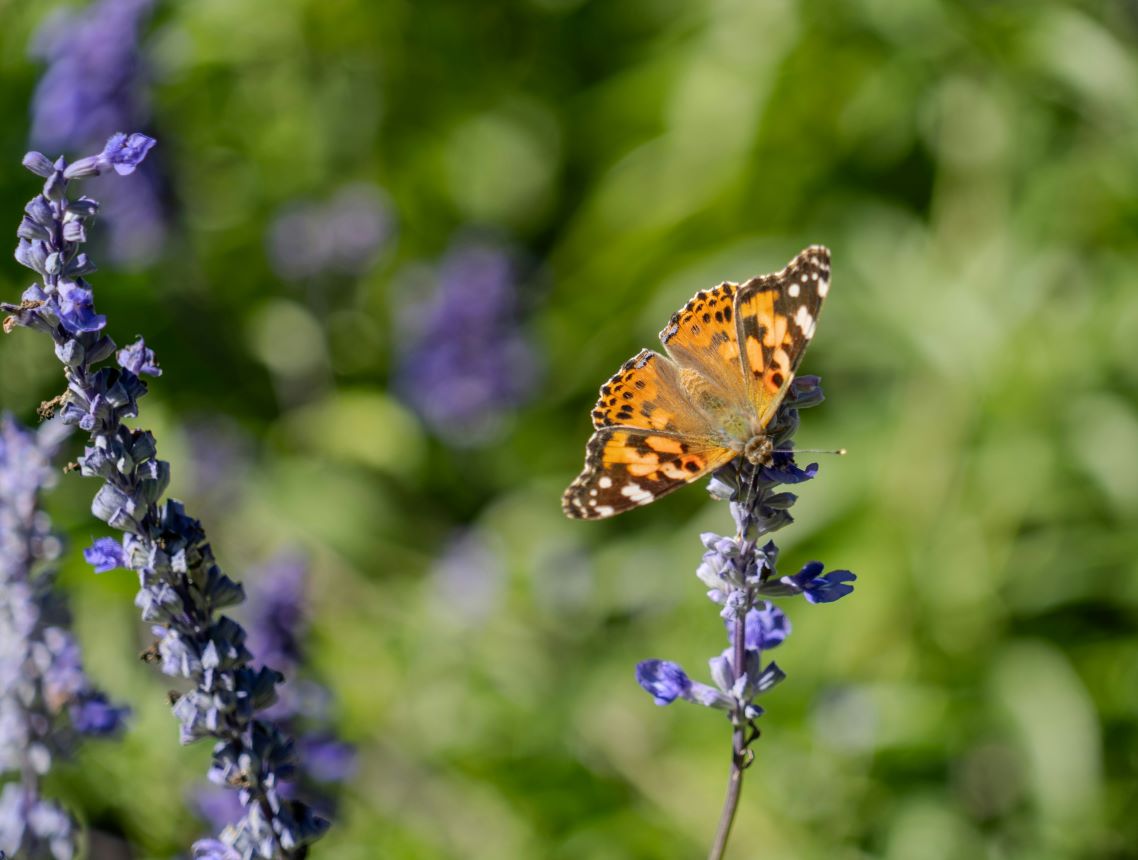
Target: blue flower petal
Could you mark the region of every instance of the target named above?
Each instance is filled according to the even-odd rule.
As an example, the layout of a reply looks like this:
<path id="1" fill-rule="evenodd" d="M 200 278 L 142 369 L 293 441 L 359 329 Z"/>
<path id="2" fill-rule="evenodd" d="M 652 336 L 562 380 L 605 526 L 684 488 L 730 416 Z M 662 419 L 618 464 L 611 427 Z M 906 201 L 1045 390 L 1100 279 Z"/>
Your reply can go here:
<path id="1" fill-rule="evenodd" d="M 653 696 L 655 703 L 662 706 L 669 704 L 690 691 L 692 683 L 682 668 L 674 662 L 658 660 L 641 661 L 636 668 L 637 681 L 644 690 Z"/>

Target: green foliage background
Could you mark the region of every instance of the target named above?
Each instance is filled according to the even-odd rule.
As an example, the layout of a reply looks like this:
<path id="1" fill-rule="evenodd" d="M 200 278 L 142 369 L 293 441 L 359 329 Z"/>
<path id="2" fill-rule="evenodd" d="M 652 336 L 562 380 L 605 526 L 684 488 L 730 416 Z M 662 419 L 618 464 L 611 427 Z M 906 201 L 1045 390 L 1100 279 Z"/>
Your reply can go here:
<path id="1" fill-rule="evenodd" d="M 817 558 L 859 574 L 856 594 L 835 606 L 791 605 L 795 633 L 777 655 L 790 680 L 771 695 L 729 856 L 769 860 L 1138 858 L 1138 362 L 1134 256 L 1138 246 L 1138 7 L 1128 2 L 938 2 L 934 0 L 537 0 L 485 3 L 372 0 L 203 0 L 164 3 L 146 38 L 156 77 L 153 125 L 177 210 L 167 256 L 145 271 L 103 269 L 92 282 L 118 342 L 142 332 L 166 369 L 142 405 L 175 472 L 173 492 L 204 520 L 219 558 L 234 577 L 282 546 L 300 544 L 313 557 L 313 662 L 337 695 L 339 726 L 362 756 L 338 822 L 313 858 L 681 858 L 705 853 L 722 800 L 730 738 L 720 716 L 688 706 L 657 709 L 632 680 L 637 659 L 675 658 L 697 674 L 723 643 L 722 627 L 694 576 L 702 530 L 728 530 L 728 512 L 696 487 L 606 524 L 565 521 L 557 498 L 579 467 L 596 387 L 697 289 L 775 269 L 810 242 L 833 248 L 835 285 L 803 370 L 823 376 L 829 401 L 804 415 L 801 446 L 849 448 L 802 489 L 796 524 L 780 535 L 789 566 Z M 69 475 L 50 499 L 56 522 L 71 535 L 64 575 L 92 674 L 136 712 L 122 744 L 90 743 L 50 784 L 97 832 L 92 857 L 172 858 L 203 832 L 184 799 L 207 769 L 207 747 L 179 748 L 162 676 L 135 659 L 145 643 L 128 574 L 91 575 L 78 550 L 104 531 L 86 512 L 94 485 Z M 390 391 L 394 312 L 422 282 L 406 275 L 470 225 L 507 235 L 535 261 L 523 298 L 544 368 L 538 395 L 487 446 L 454 450 L 433 439 Z M 399 215 L 398 239 L 366 277 L 294 288 L 272 275 L 263 238 L 274 213 L 295 197 L 325 198 L 357 178 L 386 187 Z M 0 0 L 0 192 L 12 231 L 37 182 L 20 168 L 37 69 L 26 41 L 51 4 Z M 19 331 L 0 342 L 0 402 L 27 420 L 62 380 L 44 339 Z M 222 488 L 195 483 L 185 428 L 222 417 L 248 437 L 254 459 Z M 471 527 L 501 560 L 480 587 L 493 597 L 484 613 L 464 611 L 469 591 L 449 587 L 434 563 L 458 527 Z M 13 260 L 0 269 L 0 292 L 10 301 L 27 283 Z"/>

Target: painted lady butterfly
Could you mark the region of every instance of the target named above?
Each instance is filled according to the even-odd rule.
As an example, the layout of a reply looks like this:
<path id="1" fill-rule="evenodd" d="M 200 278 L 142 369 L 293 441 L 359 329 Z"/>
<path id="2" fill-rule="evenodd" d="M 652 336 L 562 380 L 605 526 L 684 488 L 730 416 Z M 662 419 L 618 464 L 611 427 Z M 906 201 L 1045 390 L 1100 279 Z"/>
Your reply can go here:
<path id="1" fill-rule="evenodd" d="M 791 383 L 800 360 L 814 332 L 821 305 L 829 289 L 830 255 L 826 247 L 810 246 L 777 273 L 755 277 L 740 286 L 729 281 L 694 296 L 659 335 L 668 355 L 643 349 L 602 386 L 592 416 L 595 432 L 587 444 L 584 470 L 563 495 L 563 510 L 571 518 L 600 519 L 646 504 L 744 455 L 753 464 L 769 462 L 772 446 L 765 432 Z"/>

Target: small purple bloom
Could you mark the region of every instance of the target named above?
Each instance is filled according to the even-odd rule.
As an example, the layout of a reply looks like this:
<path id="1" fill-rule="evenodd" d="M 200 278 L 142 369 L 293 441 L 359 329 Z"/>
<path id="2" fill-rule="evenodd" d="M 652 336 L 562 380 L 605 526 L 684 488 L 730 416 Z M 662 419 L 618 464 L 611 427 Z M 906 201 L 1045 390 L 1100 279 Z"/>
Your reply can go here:
<path id="1" fill-rule="evenodd" d="M 73 726 L 80 733 L 88 736 L 101 737 L 114 735 L 122 729 L 129 709 L 117 707 L 110 703 L 103 693 L 92 693 L 71 706 L 70 713 Z"/>
<path id="2" fill-rule="evenodd" d="M 434 433 L 456 448 L 483 445 L 496 436 L 512 410 L 527 400 L 539 379 L 538 355 L 521 325 L 519 302 L 521 289 L 515 260 L 509 251 L 489 242 L 458 241 L 450 248 L 438 268 L 436 289 L 427 300 L 410 300 L 399 314 L 399 349 L 396 387 Z"/>
<path id="3" fill-rule="evenodd" d="M 768 601 L 760 601 L 757 607 L 748 611 L 745 622 L 745 646 L 747 650 L 763 651 L 779 646 L 789 635 L 792 628 L 789 620 L 785 614 L 773 604 Z M 734 628 L 733 622 L 728 620 L 729 641 L 733 644 L 734 640 L 733 632 Z"/>
<path id="4" fill-rule="evenodd" d="M 661 660 L 647 660 L 639 663 L 636 668 L 637 681 L 643 689 L 652 695 L 656 704 L 662 706 L 670 704 L 677 698 L 685 696 L 691 688 L 692 683 L 682 668 L 677 663 Z"/>
<path id="5" fill-rule="evenodd" d="M 833 602 L 851 593 L 855 589 L 849 583 L 856 581 L 856 575 L 847 570 L 836 570 L 822 576 L 824 565 L 817 561 L 812 561 L 804 566 L 797 574 L 786 576 L 762 588 L 763 593 L 776 594 L 789 594 L 802 593 L 808 602 L 816 604 Z"/>
<path id="6" fill-rule="evenodd" d="M 58 288 L 58 315 L 61 323 L 68 333 L 75 335 L 103 330 L 106 323 L 106 316 L 95 313 L 92 292 L 76 282 L 62 281 Z"/>
<path id="7" fill-rule="evenodd" d="M 103 573 L 118 568 L 126 567 L 125 559 L 121 541 L 107 537 L 97 539 L 90 547 L 83 550 L 84 559 L 95 568 L 95 573 Z"/>
<path id="8" fill-rule="evenodd" d="M 133 173 L 156 143 L 155 139 L 141 133 L 133 133 L 128 136 L 120 132 L 109 138 L 99 158 L 101 163 L 110 166 L 120 175 L 124 176 Z"/>
<path id="9" fill-rule="evenodd" d="M 146 347 L 143 338 L 140 338 L 133 343 L 119 350 L 116 354 L 116 359 L 121 366 L 138 376 L 147 375 L 156 377 L 161 375 L 161 371 L 156 362 L 154 351 Z"/>
<path id="10" fill-rule="evenodd" d="M 371 266 L 390 240 L 394 231 L 394 219 L 388 196 L 378 187 L 363 183 L 353 183 L 343 187 L 327 202 L 297 202 L 286 207 L 273 223 L 267 241 L 271 261 L 278 275 L 287 280 L 298 280 L 326 275 L 359 276 Z"/>
<path id="11" fill-rule="evenodd" d="M 818 471 L 818 463 L 811 463 L 803 469 L 796 465 L 792 452 L 776 452 L 772 458 L 772 463 L 768 466 L 763 467 L 762 474 L 765 480 L 778 484 L 793 484 L 805 482 L 815 477 Z"/>
<path id="12" fill-rule="evenodd" d="M 320 783 L 338 783 L 348 779 L 356 772 L 357 758 L 355 747 L 325 732 L 300 737 L 297 742 L 301 753 L 304 769 L 311 778 Z"/>

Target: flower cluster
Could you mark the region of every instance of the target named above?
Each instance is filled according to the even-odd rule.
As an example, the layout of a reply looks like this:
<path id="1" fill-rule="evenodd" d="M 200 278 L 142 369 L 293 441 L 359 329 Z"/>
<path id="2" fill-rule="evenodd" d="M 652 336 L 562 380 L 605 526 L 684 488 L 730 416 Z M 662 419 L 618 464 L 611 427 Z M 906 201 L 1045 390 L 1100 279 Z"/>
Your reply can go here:
<path id="1" fill-rule="evenodd" d="M 268 233 L 268 248 L 272 263 L 278 275 L 287 280 L 301 280 L 326 274 L 331 275 L 356 276 L 364 272 L 390 238 L 394 229 L 394 217 L 387 197 L 376 185 L 353 183 L 343 187 L 326 203 L 305 201 L 293 203 L 281 212 Z"/>
<path id="2" fill-rule="evenodd" d="M 355 752 L 353 747 L 337 738 L 332 730 L 330 715 L 331 697 L 326 687 L 310 677 L 300 677 L 307 655 L 306 641 L 308 628 L 306 589 L 309 569 L 303 557 L 293 552 L 284 552 L 273 558 L 259 570 L 250 572 L 248 643 L 261 665 L 272 665 L 291 679 L 280 687 L 278 701 L 261 714 L 295 738 L 301 761 L 291 781 L 280 784 L 281 795 L 288 797 L 301 797 L 324 815 L 331 816 L 335 811 L 337 787 L 351 775 L 355 768 Z M 241 810 L 233 793 L 212 789 L 198 793 L 197 804 L 204 817 L 216 826 L 232 819 Z"/>
<path id="3" fill-rule="evenodd" d="M 85 278 L 95 267 L 80 249 L 99 204 L 87 197 L 70 198 L 69 185 L 77 179 L 104 174 L 129 175 L 143 160 L 155 141 L 141 134 L 115 134 L 99 154 L 67 164 L 62 158 L 53 163 L 36 151 L 25 156 L 24 166 L 45 179 L 43 190 L 27 206 L 19 228 L 18 260 L 41 278 L 24 292 L 21 303 L 0 305 L 9 315 L 3 327 L 24 326 L 51 336 L 67 380 L 67 391 L 43 405 L 46 413 L 60 408 L 64 422 L 86 431 L 90 438 L 77 465 L 82 475 L 103 481 L 91 506 L 95 516 L 124 533 L 123 539 L 101 538 L 84 554 L 98 572 L 120 567 L 136 572 L 141 586 L 135 602 L 157 639 L 146 656 L 168 675 L 185 679 L 191 689 L 177 696 L 173 706 L 184 743 L 207 737 L 215 740 L 209 779 L 238 791 L 244 811 L 242 819 L 226 828 L 219 840 L 207 840 L 194 846 L 199 858 L 298 858 L 327 825 L 304 804 L 281 797 L 278 786 L 293 775 L 295 755 L 293 742 L 257 713 L 273 703 L 281 674 L 267 667 L 254 668 L 243 628 L 217 611 L 243 601 L 243 589 L 219 569 L 200 523 L 188 515 L 178 501 L 162 498 L 169 479 L 169 464 L 157 458 L 154 435 L 122 423 L 138 415 L 138 400 L 148 389 L 143 377 L 161 374 L 153 353 L 141 339 L 118 351 L 104 331 L 107 319 L 95 311 L 92 288 Z M 103 363 L 113 355 L 117 366 Z"/>
<path id="4" fill-rule="evenodd" d="M 85 675 L 78 644 L 70 630 L 70 617 L 64 600 L 54 588 L 54 570 L 49 566 L 62 548 L 39 504 L 40 492 L 56 480 L 51 460 L 65 429 L 56 421 L 43 425 L 36 435 L 20 427 L 10 415 L 0 416 L 0 772 L 15 772 L 20 779 L 6 784 L 0 794 L 0 848 L 20 857 L 47 860 L 70 860 L 77 852 L 76 826 L 70 815 L 56 803 L 41 796 L 39 782 L 55 758 L 67 754 L 80 736 L 108 737 L 117 734 L 126 710 L 113 706 Z"/>
<path id="5" fill-rule="evenodd" d="M 410 404 L 436 434 L 452 445 L 479 445 L 493 436 L 503 415 L 526 399 L 537 381 L 536 355 L 518 324 L 518 283 L 515 263 L 504 249 L 485 242 L 460 242 L 444 257 L 438 276 L 438 287 L 428 304 L 407 306 L 400 326 L 406 340 L 401 351 L 398 386 Z"/>
<path id="6" fill-rule="evenodd" d="M 150 113 L 146 95 L 149 77 L 139 41 L 156 0 L 96 0 L 82 9 L 60 9 L 47 17 L 34 36 L 31 53 L 45 63 L 45 71 L 36 89 L 32 107 L 31 145 L 58 152 L 69 149 L 83 151 L 96 147 L 119 129 L 145 126 Z M 97 186 L 96 191 L 105 203 L 102 216 L 109 229 L 108 253 L 118 262 L 143 263 L 151 260 L 162 246 L 166 231 L 158 172 L 149 163 L 141 171 L 141 178 L 131 183 Z"/>
<path id="7" fill-rule="evenodd" d="M 769 464 L 755 466 L 742 457 L 715 473 L 708 490 L 715 498 L 729 501 L 737 532 L 732 537 L 706 533 L 701 536 L 706 551 L 696 573 L 727 624 L 728 648 L 709 661 L 714 687 L 693 681 L 677 663 L 660 660 L 644 661 L 637 666 L 637 681 L 662 706 L 679 699 L 728 712 L 735 728 L 750 730 L 741 743 L 744 750 L 759 734 L 754 722 L 764 711 L 754 700 L 786 677 L 774 661 L 763 665 L 763 653 L 780 645 L 792 631 L 788 617 L 768 599 L 801 594 L 809 603 L 831 603 L 852 592 L 855 575 L 844 569 L 823 574 L 823 564 L 812 561 L 795 574 L 780 576 L 777 570 L 778 549 L 772 540 L 760 546 L 760 538 L 793 522 L 789 510 L 798 498 L 792 493 L 778 490 L 779 485 L 801 483 L 817 475 L 816 463 L 800 469 L 794 459 L 791 440 L 798 426 L 798 410 L 819 403 L 823 397 L 818 378 L 806 376 L 796 378 L 767 432 L 775 449 Z"/>

